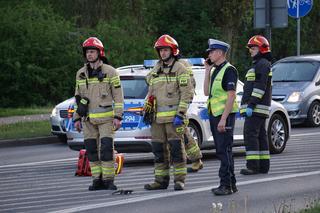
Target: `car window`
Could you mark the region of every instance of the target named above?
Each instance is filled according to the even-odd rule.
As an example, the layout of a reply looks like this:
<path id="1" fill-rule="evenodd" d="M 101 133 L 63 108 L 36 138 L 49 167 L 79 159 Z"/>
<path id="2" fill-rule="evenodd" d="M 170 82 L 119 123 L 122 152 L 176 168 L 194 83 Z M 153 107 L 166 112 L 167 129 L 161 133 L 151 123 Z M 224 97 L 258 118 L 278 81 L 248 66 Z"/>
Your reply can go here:
<path id="1" fill-rule="evenodd" d="M 125 100 L 126 99 L 143 99 L 145 98 L 148 91 L 148 88 L 145 79 L 145 77 L 141 76 L 122 76 L 120 77 L 124 95 Z"/>
<path id="2" fill-rule="evenodd" d="M 314 62 L 303 61 L 299 62 L 283 62 L 275 64 L 272 68 L 272 72 L 273 72 L 272 78 L 274 82 L 285 82 L 306 81 L 312 81 L 319 67 L 319 62 Z"/>

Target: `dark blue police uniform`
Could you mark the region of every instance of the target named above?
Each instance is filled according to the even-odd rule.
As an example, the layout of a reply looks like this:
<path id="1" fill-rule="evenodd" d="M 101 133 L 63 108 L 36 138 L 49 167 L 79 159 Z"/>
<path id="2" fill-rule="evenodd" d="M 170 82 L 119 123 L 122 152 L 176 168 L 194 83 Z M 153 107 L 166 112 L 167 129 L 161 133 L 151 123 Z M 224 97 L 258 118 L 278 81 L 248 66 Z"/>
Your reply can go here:
<path id="1" fill-rule="evenodd" d="M 234 170 L 234 163 L 232 151 L 233 141 L 233 133 L 235 121 L 235 113 L 230 113 L 227 119 L 226 124 L 226 132 L 220 132 L 216 129 L 221 118 L 221 115 L 216 117 L 211 114 L 209 116 L 211 131 L 213 136 L 216 149 L 216 154 L 221 163 L 219 171 L 220 182 L 220 186 L 235 187 L 236 181 Z M 229 66 L 226 70 L 222 82 L 222 87 L 225 91 L 236 90 L 237 81 L 238 77 L 237 70 L 233 67 Z M 216 67 L 214 72 L 212 75 L 210 83 L 210 89 L 216 76 L 221 69 L 227 62 L 226 60 L 225 62 Z"/>

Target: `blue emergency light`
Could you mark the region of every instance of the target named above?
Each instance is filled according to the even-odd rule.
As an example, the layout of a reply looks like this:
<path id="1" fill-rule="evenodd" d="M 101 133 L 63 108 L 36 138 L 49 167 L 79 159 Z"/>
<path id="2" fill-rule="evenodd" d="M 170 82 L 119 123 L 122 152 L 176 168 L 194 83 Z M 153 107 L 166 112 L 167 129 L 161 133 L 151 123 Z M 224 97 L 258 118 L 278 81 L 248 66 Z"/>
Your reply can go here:
<path id="1" fill-rule="evenodd" d="M 191 65 L 195 66 L 199 65 L 197 66 L 203 66 L 204 64 L 204 60 L 205 62 L 204 58 L 187 58 L 184 60 L 187 60 Z"/>
<path id="2" fill-rule="evenodd" d="M 205 62 L 204 58 L 183 58 L 180 60 L 186 60 L 193 66 L 203 66 L 204 64 L 204 60 Z M 155 64 L 159 61 L 155 59 L 151 59 L 149 60 L 144 60 L 144 67 L 149 68 L 151 68 L 155 66 Z"/>
<path id="3" fill-rule="evenodd" d="M 155 66 L 155 64 L 159 61 L 155 59 L 151 60 L 153 59 L 149 60 L 144 60 L 144 67 L 149 68 L 151 68 Z"/>

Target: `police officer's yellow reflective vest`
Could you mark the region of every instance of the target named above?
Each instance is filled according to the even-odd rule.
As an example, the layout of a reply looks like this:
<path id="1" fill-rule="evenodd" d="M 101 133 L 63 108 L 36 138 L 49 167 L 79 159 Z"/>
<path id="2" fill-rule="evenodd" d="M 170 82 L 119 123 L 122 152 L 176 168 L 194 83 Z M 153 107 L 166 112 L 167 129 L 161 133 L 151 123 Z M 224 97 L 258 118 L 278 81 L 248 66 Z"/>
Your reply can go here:
<path id="1" fill-rule="evenodd" d="M 213 82 L 211 88 L 210 94 L 207 103 L 208 112 L 212 114 L 214 116 L 218 116 L 222 114 L 223 114 L 228 96 L 227 91 L 224 90 L 222 86 L 222 82 L 224 74 L 227 68 L 232 65 L 228 62 L 222 68 L 218 73 Z M 238 111 L 238 106 L 236 102 L 236 100 L 234 100 L 232 111 L 234 113 Z M 211 71 L 211 75 L 213 74 L 214 68 Z"/>

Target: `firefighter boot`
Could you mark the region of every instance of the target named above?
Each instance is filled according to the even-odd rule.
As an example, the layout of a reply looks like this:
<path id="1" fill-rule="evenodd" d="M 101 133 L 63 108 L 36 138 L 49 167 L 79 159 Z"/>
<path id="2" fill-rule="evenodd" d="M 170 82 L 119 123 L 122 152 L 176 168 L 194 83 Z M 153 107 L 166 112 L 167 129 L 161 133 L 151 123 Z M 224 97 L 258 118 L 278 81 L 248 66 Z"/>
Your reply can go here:
<path id="1" fill-rule="evenodd" d="M 105 186 L 103 182 L 100 178 L 96 178 L 98 179 L 93 179 L 92 185 L 89 186 L 89 191 L 101 190 L 105 189 Z"/>
<path id="2" fill-rule="evenodd" d="M 114 184 L 114 180 L 104 180 L 103 183 L 106 190 L 117 190 L 117 186 Z"/>
<path id="3" fill-rule="evenodd" d="M 190 173 L 198 172 L 199 170 L 203 168 L 203 161 L 202 163 L 201 159 L 196 160 L 198 161 L 193 162 L 191 167 L 189 168 L 187 168 L 187 172 Z"/>
<path id="4" fill-rule="evenodd" d="M 164 182 L 160 183 L 162 182 L 156 182 L 156 181 L 153 183 L 144 185 L 144 189 L 149 190 L 158 190 L 167 189 L 168 185 L 168 183 Z"/>
<path id="5" fill-rule="evenodd" d="M 176 182 L 175 182 L 174 186 L 174 190 L 179 191 L 180 190 L 184 190 L 184 183 L 179 181 L 178 181 Z"/>

